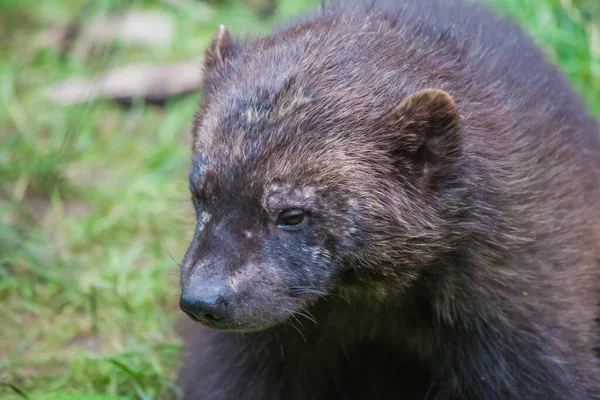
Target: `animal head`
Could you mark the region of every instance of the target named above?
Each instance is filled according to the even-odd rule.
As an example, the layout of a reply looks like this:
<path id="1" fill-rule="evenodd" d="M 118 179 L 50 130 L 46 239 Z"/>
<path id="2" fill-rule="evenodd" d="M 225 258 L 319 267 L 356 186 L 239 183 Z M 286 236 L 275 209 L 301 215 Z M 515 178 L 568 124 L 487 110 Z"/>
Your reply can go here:
<path id="1" fill-rule="evenodd" d="M 217 30 L 206 54 L 204 68 L 204 92 L 193 127 L 192 164 L 188 180 L 197 216 L 196 230 L 181 267 L 181 308 L 192 318 L 214 328 L 241 331 L 261 330 L 276 325 L 332 293 L 381 300 L 406 288 L 419 276 L 421 269 L 440 253 L 447 233 L 448 191 L 453 185 L 461 156 L 461 127 L 457 105 L 449 94 L 439 89 L 422 89 L 409 92 L 383 92 L 388 74 L 357 54 L 341 56 L 340 44 L 323 42 L 328 38 L 310 36 L 310 27 L 280 34 L 278 40 L 269 38 L 242 45 L 234 41 L 222 25 Z M 362 63 L 359 70 L 351 62 Z"/>

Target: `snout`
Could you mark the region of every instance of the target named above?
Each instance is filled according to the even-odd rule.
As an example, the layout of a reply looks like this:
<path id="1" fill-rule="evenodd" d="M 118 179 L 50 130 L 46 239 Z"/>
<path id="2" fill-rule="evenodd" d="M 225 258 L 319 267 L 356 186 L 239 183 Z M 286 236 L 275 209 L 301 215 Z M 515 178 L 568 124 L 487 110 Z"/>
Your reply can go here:
<path id="1" fill-rule="evenodd" d="M 210 327 L 217 328 L 227 325 L 231 320 L 230 293 L 226 285 L 208 284 L 201 284 L 191 285 L 183 288 L 181 293 L 179 305 L 181 310 L 194 320 Z"/>
<path id="2" fill-rule="evenodd" d="M 193 273 L 184 272 L 181 281 L 181 293 L 179 303 L 180 309 L 193 320 L 211 328 L 231 332 L 254 332 L 268 329 L 292 317 L 296 309 L 299 313 L 303 307 L 308 307 L 312 302 L 311 297 L 302 295 L 292 295 L 285 289 L 291 285 L 283 281 L 281 270 L 267 263 L 246 263 L 241 265 L 235 273 L 226 273 L 221 270 L 216 262 L 211 264 L 204 262 L 195 265 L 211 265 L 211 268 L 195 268 Z"/>

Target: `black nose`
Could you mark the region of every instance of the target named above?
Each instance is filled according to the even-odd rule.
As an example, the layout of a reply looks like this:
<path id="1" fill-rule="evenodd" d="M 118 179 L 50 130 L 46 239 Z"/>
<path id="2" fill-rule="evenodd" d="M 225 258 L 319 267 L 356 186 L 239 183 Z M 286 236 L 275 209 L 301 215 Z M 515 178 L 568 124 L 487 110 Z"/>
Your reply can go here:
<path id="1" fill-rule="evenodd" d="M 180 298 L 180 309 L 193 319 L 199 322 L 209 325 L 214 325 L 226 319 L 227 315 L 227 302 L 224 295 L 216 293 L 212 290 L 205 292 L 201 290 L 183 289 Z"/>

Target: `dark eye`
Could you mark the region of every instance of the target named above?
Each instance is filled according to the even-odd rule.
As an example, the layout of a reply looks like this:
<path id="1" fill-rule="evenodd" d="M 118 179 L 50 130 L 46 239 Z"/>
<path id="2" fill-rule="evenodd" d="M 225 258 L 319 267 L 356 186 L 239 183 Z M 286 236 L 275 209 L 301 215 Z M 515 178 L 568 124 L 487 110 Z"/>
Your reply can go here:
<path id="1" fill-rule="evenodd" d="M 278 217 L 276 223 L 277 227 L 280 228 L 290 230 L 297 230 L 303 227 L 306 223 L 308 219 L 308 215 L 307 212 L 301 209 L 289 209 L 281 212 Z"/>

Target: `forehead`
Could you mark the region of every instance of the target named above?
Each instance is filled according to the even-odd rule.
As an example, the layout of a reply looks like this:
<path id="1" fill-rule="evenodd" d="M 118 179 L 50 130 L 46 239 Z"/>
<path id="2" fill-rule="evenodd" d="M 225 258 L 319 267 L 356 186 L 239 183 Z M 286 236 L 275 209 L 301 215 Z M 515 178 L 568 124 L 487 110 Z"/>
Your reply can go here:
<path id="1" fill-rule="evenodd" d="M 326 165 L 336 158 L 334 151 L 330 152 L 325 151 L 320 155 L 313 151 L 274 149 L 270 151 L 256 149 L 253 155 L 232 152 L 223 147 L 223 151 L 214 152 L 210 151 L 195 153 L 189 175 L 190 185 L 198 189 L 201 188 L 214 194 L 232 195 L 236 197 L 249 194 L 253 195 L 272 193 L 286 194 L 288 196 L 297 196 L 314 195 L 316 187 L 322 187 L 335 172 L 335 168 Z M 342 175 L 335 180 L 340 181 Z"/>
<path id="2" fill-rule="evenodd" d="M 269 182 L 273 181 L 310 182 L 327 180 L 334 175 L 337 183 L 368 164 L 359 156 L 367 151 L 380 151 L 373 138 L 379 119 L 378 114 L 387 106 L 376 88 L 361 74 L 362 78 L 352 75 L 359 73 L 351 68 L 352 63 L 339 63 L 336 57 L 314 57 L 313 50 L 293 52 L 276 47 L 246 54 L 232 61 L 230 67 L 215 91 L 204 101 L 203 116 L 194 135 L 193 150 L 205 154 L 209 166 L 224 182 Z"/>
<path id="3" fill-rule="evenodd" d="M 242 76 L 227 77 L 228 81 L 223 84 L 219 91 L 208 100 L 207 110 L 202 121 L 198 124 L 194 146 L 198 150 L 205 148 L 209 149 L 217 145 L 225 143 L 230 146 L 254 139 L 269 133 L 273 133 L 274 128 L 282 129 L 301 122 L 308 117 L 312 108 L 319 107 L 314 91 L 307 82 L 303 83 L 294 75 L 273 76 L 265 80 L 262 75 L 254 76 Z"/>
<path id="4" fill-rule="evenodd" d="M 232 85 L 210 101 L 207 110 L 194 135 L 193 150 L 197 155 L 196 163 L 199 170 L 210 170 L 218 176 L 235 174 L 240 178 L 248 178 L 273 181 L 278 177 L 294 175 L 301 170 L 310 170 L 324 162 L 323 155 L 332 156 L 335 146 L 327 141 L 325 137 L 318 138 L 312 102 L 316 101 L 314 91 L 290 78 L 277 83 L 271 83 L 272 88 L 256 85 Z"/>
<path id="5" fill-rule="evenodd" d="M 236 210 L 253 208 L 258 207 L 264 209 L 295 207 L 299 206 L 314 209 L 319 208 L 324 195 L 337 185 L 327 184 L 321 179 L 322 175 L 310 173 L 308 169 L 298 166 L 287 171 L 278 170 L 278 173 L 262 173 L 252 170 L 257 166 L 250 164 L 229 166 L 218 160 L 211 164 L 207 156 L 197 153 L 190 174 L 190 188 L 195 195 L 212 199 L 211 204 L 226 212 L 232 207 Z"/>

